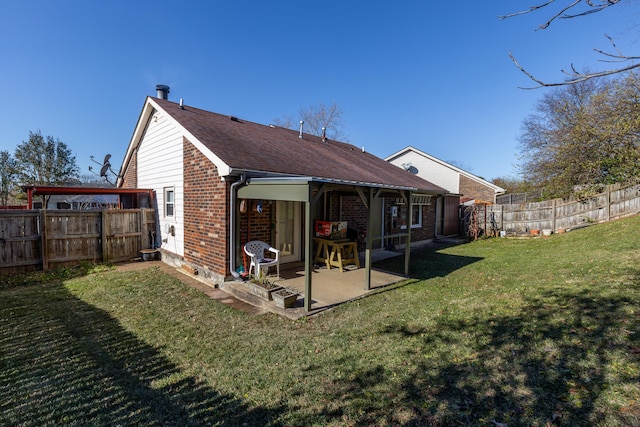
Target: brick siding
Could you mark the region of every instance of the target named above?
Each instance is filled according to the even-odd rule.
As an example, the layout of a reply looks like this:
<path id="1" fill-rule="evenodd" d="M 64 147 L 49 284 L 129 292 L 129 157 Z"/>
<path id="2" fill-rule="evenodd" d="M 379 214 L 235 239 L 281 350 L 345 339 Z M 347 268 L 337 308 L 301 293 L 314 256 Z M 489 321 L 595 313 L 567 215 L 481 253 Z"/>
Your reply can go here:
<path id="1" fill-rule="evenodd" d="M 367 223 L 368 211 L 359 196 L 355 195 L 353 196 L 342 196 L 342 211 L 341 216 L 335 216 L 329 220 L 337 220 L 340 218 L 344 221 L 348 221 L 348 226 L 359 231 L 365 231 L 367 228 Z M 435 237 L 435 219 L 436 215 L 435 206 L 435 197 L 430 205 L 424 205 L 422 211 L 422 227 L 411 229 L 412 236 L 411 237 L 412 242 L 416 242 L 430 240 Z M 397 221 L 394 228 L 390 215 L 391 209 L 395 202 L 395 199 L 385 198 L 385 213 L 384 224 L 385 234 L 395 234 L 401 232 L 401 223 Z M 339 200 L 332 201 L 333 205 L 340 206 Z M 398 218 L 402 218 L 403 212 L 400 208 Z M 337 200 L 339 196 L 335 196 Z"/>
<path id="2" fill-rule="evenodd" d="M 342 211 L 341 215 L 337 215 L 334 219 L 330 219 L 336 221 L 340 219 L 348 222 L 348 227 L 355 229 L 361 232 L 365 231 L 367 228 L 368 211 L 365 206 L 360 197 L 356 195 L 352 196 L 342 196 Z M 335 204 L 339 211 L 340 201 L 337 195 Z"/>
<path id="3" fill-rule="evenodd" d="M 479 201 L 490 202 L 492 203 L 495 202 L 495 191 L 491 188 L 476 181 L 470 179 L 460 174 L 459 190 L 463 197 L 467 198 L 471 198 Z"/>
<path id="4" fill-rule="evenodd" d="M 134 151 L 128 164 L 123 176 L 123 181 L 122 188 L 137 188 L 137 151 Z"/>
<path id="5" fill-rule="evenodd" d="M 436 213 L 435 196 L 429 205 L 422 205 L 422 227 L 411 228 L 411 242 L 419 242 L 429 240 L 435 238 L 435 223 Z M 399 205 L 397 221 L 392 221 L 390 215 L 391 207 L 395 204 L 395 200 L 391 199 L 385 199 L 385 234 L 396 234 L 406 231 L 402 228 L 406 214 L 404 205 Z M 403 244 L 406 240 L 403 238 L 390 239 L 394 245 Z"/>
<path id="6" fill-rule="evenodd" d="M 275 211 L 276 201 L 262 200 L 262 213 L 257 212 L 256 208 L 259 201 L 247 199 L 247 212 L 240 214 L 239 223 L 240 221 L 240 234 L 238 239 L 243 248 L 244 244 L 252 240 L 261 240 L 273 246 L 275 245 L 274 237 L 275 217 Z"/>
<path id="7" fill-rule="evenodd" d="M 228 274 L 229 244 L 229 184 L 221 179 L 214 164 L 210 161 L 185 138 L 183 143 L 184 157 L 184 255 L 185 261 L 202 266 L 214 273 L 224 276 Z"/>

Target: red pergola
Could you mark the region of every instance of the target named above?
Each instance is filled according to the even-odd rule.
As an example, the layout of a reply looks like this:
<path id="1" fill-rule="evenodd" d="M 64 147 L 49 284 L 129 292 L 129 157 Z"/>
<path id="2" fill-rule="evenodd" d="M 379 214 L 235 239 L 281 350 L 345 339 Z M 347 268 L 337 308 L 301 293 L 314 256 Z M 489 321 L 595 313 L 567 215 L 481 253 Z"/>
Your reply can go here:
<path id="1" fill-rule="evenodd" d="M 28 209 L 33 209 L 33 196 L 42 195 L 40 196 L 59 195 L 117 195 L 120 208 L 153 208 L 155 204 L 154 201 L 154 190 L 148 189 L 115 188 L 97 187 L 77 187 L 71 186 L 67 187 L 45 186 L 26 186 L 22 188 L 27 192 L 28 200 Z M 144 199 L 148 200 L 148 206 L 140 206 L 142 202 Z"/>

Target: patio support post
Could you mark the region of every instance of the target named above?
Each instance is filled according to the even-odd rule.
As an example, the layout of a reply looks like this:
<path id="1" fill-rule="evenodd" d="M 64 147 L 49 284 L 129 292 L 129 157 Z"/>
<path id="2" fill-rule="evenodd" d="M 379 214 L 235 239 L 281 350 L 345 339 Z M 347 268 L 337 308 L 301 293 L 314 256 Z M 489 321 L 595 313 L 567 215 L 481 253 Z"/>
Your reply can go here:
<path id="1" fill-rule="evenodd" d="M 373 204 L 374 192 L 373 188 L 369 188 L 368 200 L 367 217 L 366 247 L 365 250 L 365 290 L 371 290 L 371 256 L 373 237 L 373 229 L 374 229 L 372 208 Z"/>
<path id="2" fill-rule="evenodd" d="M 309 192 L 307 202 L 305 202 L 305 276 L 305 290 L 304 305 L 305 311 L 309 312 L 311 310 L 312 302 L 312 278 L 314 258 L 313 255 L 313 214 L 314 210 L 313 208 L 312 185 L 308 185 L 308 190 Z"/>
<path id="3" fill-rule="evenodd" d="M 404 273 L 407 278 L 409 275 L 410 260 L 411 238 L 411 231 L 412 209 L 412 193 L 409 191 L 407 195 L 407 209 L 406 216 L 407 231 L 405 253 L 405 271 Z"/>

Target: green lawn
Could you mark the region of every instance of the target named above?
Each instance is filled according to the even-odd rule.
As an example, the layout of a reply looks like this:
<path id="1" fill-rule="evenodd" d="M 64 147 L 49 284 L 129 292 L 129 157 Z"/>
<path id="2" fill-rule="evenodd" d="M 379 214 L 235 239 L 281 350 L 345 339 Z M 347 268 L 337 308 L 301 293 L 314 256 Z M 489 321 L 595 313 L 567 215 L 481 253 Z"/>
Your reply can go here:
<path id="1" fill-rule="evenodd" d="M 270 314 L 251 317 L 221 304 L 156 269 L 128 273 L 81 268 L 7 279 L 0 288 L 0 425 L 245 425 L 348 426 L 352 425 L 523 426 L 617 426 L 640 425 L 640 216 L 534 240 L 491 239 L 439 250 L 421 250 L 412 254 L 412 279 L 390 289 L 308 319 L 292 321 Z M 404 270 L 401 257 L 386 261 L 383 268 Z"/>

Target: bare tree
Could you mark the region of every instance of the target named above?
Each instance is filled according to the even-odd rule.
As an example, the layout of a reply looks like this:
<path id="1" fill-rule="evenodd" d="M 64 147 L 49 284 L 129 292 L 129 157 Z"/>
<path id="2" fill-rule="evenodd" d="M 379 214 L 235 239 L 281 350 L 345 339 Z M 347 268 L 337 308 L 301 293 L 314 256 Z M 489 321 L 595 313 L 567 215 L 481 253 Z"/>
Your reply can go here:
<path id="1" fill-rule="evenodd" d="M 299 116 L 299 120 L 295 120 L 292 116 L 284 115 L 280 118 L 274 119 L 274 124 L 278 126 L 296 130 L 299 128 L 299 121 L 304 121 L 304 132 L 318 136 L 323 136 L 323 132 L 327 138 L 347 142 L 346 135 L 343 130 L 344 126 L 343 121 L 343 111 L 337 103 L 333 102 L 329 106 L 321 103 L 304 108 L 300 108 L 298 112 Z"/>
<path id="2" fill-rule="evenodd" d="M 590 79 L 622 73 L 640 67 L 640 56 L 629 56 L 620 51 L 611 37 L 605 34 L 611 45 L 612 50 L 608 52 L 597 49 L 593 50 L 603 56 L 602 62 L 623 64 L 619 66 L 596 72 L 579 72 L 572 64 L 569 71 L 563 69 L 560 71 L 568 77 L 564 82 L 545 82 L 537 78 L 520 64 L 510 51 L 509 55 L 515 66 L 540 86 L 524 88 L 531 89 L 542 87 L 561 86 L 583 82 Z M 547 21 L 538 27 L 538 29 L 546 29 L 555 21 L 562 19 L 572 19 L 596 13 L 621 3 L 621 0 L 569 0 L 562 2 L 556 2 L 556 0 L 549 0 L 543 3 L 533 6 L 525 10 L 505 15 L 499 16 L 499 19 L 506 19 L 525 14 L 531 13 L 554 4 L 561 4 L 560 10 L 552 14 Z"/>

